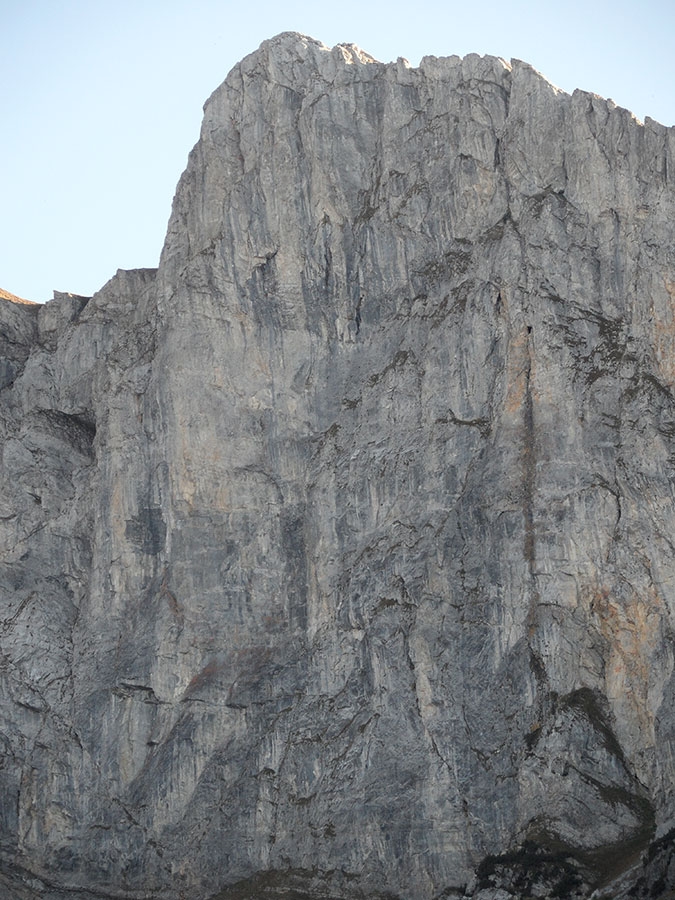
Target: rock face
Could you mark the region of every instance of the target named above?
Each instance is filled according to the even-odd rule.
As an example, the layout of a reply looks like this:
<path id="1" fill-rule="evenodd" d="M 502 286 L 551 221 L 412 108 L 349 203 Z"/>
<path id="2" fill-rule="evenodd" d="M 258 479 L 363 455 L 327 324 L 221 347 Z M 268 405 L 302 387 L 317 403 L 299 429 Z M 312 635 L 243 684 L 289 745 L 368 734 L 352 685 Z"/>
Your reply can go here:
<path id="1" fill-rule="evenodd" d="M 308 38 L 286 33 L 239 63 L 206 104 L 202 133 L 180 182 L 159 269 L 119 273 L 92 299 L 60 295 L 42 307 L 0 299 L 2 490 L 0 498 L 0 888 L 16 898 L 318 898 L 583 896 L 621 876 L 612 891 L 657 896 L 669 889 L 675 806 L 675 132 L 587 93 L 563 94 L 525 63 L 478 56 L 380 64 L 350 44 L 330 49 Z"/>

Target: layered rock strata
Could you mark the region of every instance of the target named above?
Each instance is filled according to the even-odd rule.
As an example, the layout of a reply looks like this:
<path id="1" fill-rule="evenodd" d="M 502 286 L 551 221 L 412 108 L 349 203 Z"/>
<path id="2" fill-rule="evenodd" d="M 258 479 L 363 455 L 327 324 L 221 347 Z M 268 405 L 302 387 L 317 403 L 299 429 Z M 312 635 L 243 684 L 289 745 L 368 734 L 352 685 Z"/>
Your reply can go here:
<path id="1" fill-rule="evenodd" d="M 0 298 L 2 493 L 0 500 L 0 886 L 18 898 L 318 898 L 580 896 L 622 877 L 613 890 L 657 895 L 668 890 L 675 807 L 675 503 L 675 132 L 580 90 L 568 97 L 523 62 L 472 56 L 383 65 L 350 44 L 329 49 L 312 39 L 286 33 L 242 61 L 207 102 L 201 135 L 178 187 L 159 270 L 120 272 L 92 299 L 63 295 L 40 307 Z"/>

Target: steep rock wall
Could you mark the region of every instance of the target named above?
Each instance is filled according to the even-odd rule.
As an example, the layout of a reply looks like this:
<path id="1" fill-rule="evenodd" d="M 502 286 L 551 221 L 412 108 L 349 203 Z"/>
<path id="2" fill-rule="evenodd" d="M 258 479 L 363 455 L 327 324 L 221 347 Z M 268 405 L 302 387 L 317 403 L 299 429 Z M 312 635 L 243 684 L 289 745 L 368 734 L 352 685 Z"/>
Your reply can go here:
<path id="1" fill-rule="evenodd" d="M 655 840 L 640 891 L 659 883 L 675 817 L 673 741 L 675 354 L 675 132 L 586 93 L 563 94 L 525 64 L 475 56 L 381 65 L 350 44 L 330 49 L 300 35 L 281 35 L 241 62 L 207 102 L 201 136 L 178 188 L 159 269 L 120 273 L 90 300 L 63 295 L 41 308 L 1 300 L 3 488 L 0 533 L 1 848 L 5 878 L 19 896 L 225 898 L 267 896 L 432 898 L 504 888 L 518 896 L 528 878 L 553 891 L 585 893 L 629 869 Z"/>

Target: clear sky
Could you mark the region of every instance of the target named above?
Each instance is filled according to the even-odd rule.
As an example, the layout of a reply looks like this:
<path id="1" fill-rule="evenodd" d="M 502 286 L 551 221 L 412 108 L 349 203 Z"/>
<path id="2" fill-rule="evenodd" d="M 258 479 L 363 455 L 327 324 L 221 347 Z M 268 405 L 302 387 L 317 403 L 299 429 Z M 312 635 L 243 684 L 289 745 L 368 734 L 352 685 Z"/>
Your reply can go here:
<path id="1" fill-rule="evenodd" d="M 675 38 L 675 0 L 568 0 L 529 2 L 525 0 L 409 0 L 405 3 L 362 0 L 317 0 L 307 2 L 255 0 L 0 0 L 0 31 L 3 47 L 0 92 L 0 287 L 28 299 L 44 301 L 56 290 L 91 295 L 119 269 L 157 265 L 176 184 L 199 132 L 203 104 L 234 64 L 266 39 L 282 31 L 301 31 L 329 44 L 352 41 L 383 62 L 404 56 L 415 66 L 425 53 L 440 56 L 475 52 L 526 60 L 566 92 L 581 88 L 609 97 L 642 119 L 647 115 L 669 126 L 675 125 L 673 42 Z"/>

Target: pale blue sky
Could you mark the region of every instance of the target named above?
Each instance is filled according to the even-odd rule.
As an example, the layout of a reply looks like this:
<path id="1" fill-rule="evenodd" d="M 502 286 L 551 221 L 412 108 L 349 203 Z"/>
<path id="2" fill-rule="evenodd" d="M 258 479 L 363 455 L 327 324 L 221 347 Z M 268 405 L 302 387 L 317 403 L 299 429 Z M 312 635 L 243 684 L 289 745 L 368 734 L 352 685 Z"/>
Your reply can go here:
<path id="1" fill-rule="evenodd" d="M 383 62 L 404 56 L 415 66 L 424 54 L 447 55 L 476 52 L 526 60 L 566 92 L 578 87 L 612 98 L 642 118 L 648 115 L 670 126 L 675 124 L 673 45 L 675 37 L 675 0 L 570 0 L 566 2 L 411 0 L 406 3 L 345 0 L 294 2 L 188 0 L 0 0 L 3 69 L 0 90 L 0 287 L 26 298 L 44 302 L 54 289 L 89 295 L 99 289 L 118 268 L 157 266 L 175 186 L 198 135 L 203 103 L 235 63 L 266 39 L 282 31 L 301 31 L 327 43 L 354 42 Z"/>

